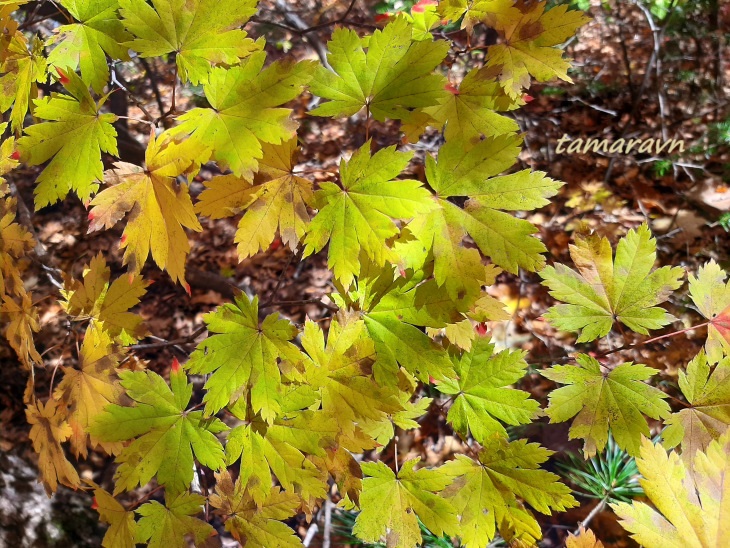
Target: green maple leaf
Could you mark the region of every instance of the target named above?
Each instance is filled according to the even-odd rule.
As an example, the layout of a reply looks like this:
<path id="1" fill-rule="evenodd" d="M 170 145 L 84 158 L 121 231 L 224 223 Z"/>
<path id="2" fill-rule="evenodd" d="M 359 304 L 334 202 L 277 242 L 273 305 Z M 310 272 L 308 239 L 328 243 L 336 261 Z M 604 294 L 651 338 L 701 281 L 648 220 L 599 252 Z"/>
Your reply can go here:
<path id="1" fill-rule="evenodd" d="M 262 143 L 279 144 L 294 137 L 298 124 L 290 118 L 291 110 L 280 106 L 296 97 L 311 77 L 313 62 L 309 61 L 298 62 L 278 61 L 263 69 L 266 54 L 262 51 L 253 54 L 240 65 L 230 69 L 214 68 L 203 88 L 211 108 L 194 108 L 178 117 L 179 125 L 168 132 L 173 136 L 190 135 L 202 148 L 213 147 L 213 157 L 224 168 L 230 168 L 234 175 L 251 180 L 258 168 L 257 159 L 263 158 Z"/>
<path id="2" fill-rule="evenodd" d="M 254 412 L 260 412 L 264 419 L 270 422 L 281 412 L 281 376 L 277 360 L 281 357 L 287 357 L 296 361 L 301 353 L 290 341 L 297 335 L 296 327 L 276 314 L 270 314 L 259 326 L 258 311 L 258 297 L 251 300 L 244 294 L 237 296 L 234 304 L 224 304 L 215 311 L 203 316 L 209 331 L 215 334 L 201 342 L 191 356 L 185 367 L 195 374 L 211 374 L 205 385 L 206 393 L 203 400 L 206 404 L 205 412 L 210 415 L 235 402 L 243 394 L 249 392 Z"/>
<path id="3" fill-rule="evenodd" d="M 116 60 L 129 60 L 128 49 L 122 44 L 132 38 L 124 29 L 117 12 L 119 5 L 118 0 L 60 0 L 60 4 L 79 22 L 58 27 L 55 31 L 55 35 L 47 41 L 47 45 L 55 46 L 48 56 L 48 64 L 63 69 L 67 67 L 75 70 L 80 66 L 82 79 L 98 93 L 102 92 L 109 79 L 109 71 L 106 55 Z"/>
<path id="4" fill-rule="evenodd" d="M 304 411 L 291 414 L 290 418 L 278 419 L 271 425 L 258 421 L 235 427 L 229 435 L 226 447 L 226 456 L 228 465 L 240 460 L 240 473 L 239 480 L 256 502 L 262 504 L 271 490 L 273 474 L 286 491 L 299 493 L 303 500 L 313 500 L 326 497 L 325 485 L 326 477 L 309 457 L 314 456 L 325 457 L 324 446 L 333 446 L 339 432 L 337 422 L 330 416 L 322 412 Z"/>
<path id="5" fill-rule="evenodd" d="M 193 478 L 194 455 L 201 464 L 213 469 L 219 469 L 225 462 L 223 449 L 215 434 L 228 429 L 220 420 L 213 418 L 205 419 L 202 411 L 186 411 L 193 389 L 183 371 L 173 371 L 170 375 L 170 386 L 157 374 L 151 371 L 124 371 L 119 374 L 123 388 L 136 405 L 129 407 L 109 404 L 91 426 L 90 433 L 100 440 L 108 442 L 134 440 L 126 445 L 116 459 L 120 465 L 115 475 L 116 484 L 114 494 L 145 484 L 156 474 L 158 483 L 166 485 L 168 493 L 179 493 L 189 486 Z"/>
<path id="6" fill-rule="evenodd" d="M 343 28 L 336 29 L 328 46 L 329 50 L 328 61 L 333 71 L 320 66 L 310 86 L 313 93 L 329 101 L 314 109 L 311 113 L 320 116 L 351 116 L 366 107 L 376 120 L 409 118 L 411 109 L 432 106 L 444 95 L 445 80 L 443 76 L 431 73 L 443 60 L 449 48 L 447 42 L 427 39 L 419 41 L 412 40 L 412 26 L 402 17 L 398 17 L 382 30 L 376 30 L 371 37 L 361 38 L 354 31 Z"/>
<path id="7" fill-rule="evenodd" d="M 35 116 L 48 121 L 25 128 L 26 135 L 16 141 L 23 159 L 29 165 L 38 165 L 51 160 L 38 177 L 35 192 L 35 209 L 52 204 L 66 197 L 72 189 L 82 201 L 87 201 L 97 189 L 103 176 L 102 152 L 117 155 L 116 131 L 112 125 L 117 119 L 116 115 L 99 111 L 105 102 L 103 98 L 98 104 L 92 99 L 87 87 L 73 71 L 67 70 L 63 79 L 67 80 L 66 89 L 71 95 L 52 93 L 50 97 L 44 97 L 35 101 Z"/>
<path id="8" fill-rule="evenodd" d="M 440 149 L 437 162 L 430 156 L 426 158 L 426 173 L 429 184 L 435 191 L 434 199 L 437 207 L 413 220 L 406 229 L 416 239 L 406 240 L 402 254 L 411 265 L 425 262 L 428 252 L 434 257 L 434 277 L 440 285 L 444 285 L 454 300 L 465 294 L 476 295 L 487 279 L 480 252 L 491 258 L 492 262 L 508 271 L 516 273 L 520 267 L 533 271 L 539 269 L 545 263 L 542 254 L 546 249 L 538 239 L 532 236 L 538 230 L 534 225 L 500 210 L 530 210 L 548 203 L 547 198 L 555 195 L 562 184 L 546 177 L 544 173 L 525 170 L 509 175 L 494 177 L 515 163 L 522 140 L 519 135 L 504 135 L 484 140 L 470 148 L 460 141 L 449 141 Z M 468 197 L 464 209 L 452 201 L 453 197 Z M 464 246 L 464 240 L 469 235 L 479 249 Z"/>
<path id="9" fill-rule="evenodd" d="M 681 444 L 682 458 L 691 471 L 694 467 L 694 460 L 698 451 L 705 451 L 711 442 L 726 432 L 730 426 L 730 358 L 723 358 L 712 371 L 705 354 L 702 350 L 688 365 L 686 372 L 679 370 L 678 385 L 690 406 L 675 413 L 665 421 L 665 428 L 662 433 L 665 446 L 671 448 Z"/>
<path id="10" fill-rule="evenodd" d="M 357 423 L 368 421 L 385 422 L 389 413 L 396 413 L 403 409 L 397 398 L 397 393 L 390 387 L 378 385 L 371 377 L 372 367 L 376 357 L 375 345 L 368 335 L 364 321 L 351 319 L 341 324 L 336 318 L 330 325 L 326 348 L 324 335 L 318 324 L 310 321 L 306 322 L 301 344 L 311 359 L 306 359 L 304 381 L 319 392 L 322 410 L 335 419 L 343 431 L 353 431 Z"/>
<path id="11" fill-rule="evenodd" d="M 540 373 L 548 379 L 569 385 L 549 392 L 549 405 L 546 411 L 551 423 L 564 422 L 575 416 L 569 434 L 570 439 L 581 438 L 585 440 L 584 452 L 591 457 L 606 446 L 609 429 L 618 445 L 632 455 L 638 454 L 642 435 L 648 436 L 650 432 L 644 414 L 654 419 L 666 418 L 671 410 L 663 399 L 669 396 L 663 392 L 643 382 L 656 374 L 656 370 L 641 364 L 623 363 L 606 373 L 602 372 L 599 362 L 590 356 L 578 354 L 576 358 L 578 365 L 555 366 Z"/>
<path id="12" fill-rule="evenodd" d="M 453 476 L 453 483 L 441 494 L 452 504 L 460 518 L 460 539 L 467 548 L 486 547 L 494 537 L 497 527 L 506 540 L 533 546 L 541 536 L 541 528 L 531 512 L 518 502 L 517 497 L 522 499 L 538 512 L 549 515 L 552 510 L 563 511 L 578 504 L 572 496 L 568 487 L 560 483 L 558 475 L 539 469 L 539 465 L 547 460 L 553 452 L 525 439 L 509 442 L 497 434 L 487 440 L 476 461 L 464 455 L 456 455 L 456 459 L 448 462 L 442 468 L 443 474 Z"/>
<path id="13" fill-rule="evenodd" d="M 387 545 L 394 548 L 411 548 L 421 543 L 422 539 L 418 519 L 436 536 L 458 534 L 458 523 L 455 511 L 451 504 L 436 494 L 450 484 L 451 478 L 438 469 L 425 469 L 413 470 L 421 459 L 413 459 L 403 463 L 397 475 L 382 462 L 361 464 L 362 471 L 369 476 L 363 480 L 363 490 L 360 496 L 361 511 L 356 518 L 352 533 L 358 538 L 368 542 L 378 542 L 384 535 L 387 540 Z"/>
<path id="14" fill-rule="evenodd" d="M 224 518 L 226 529 L 246 548 L 299 548 L 303 545 L 292 529 L 282 523 L 296 514 L 299 504 L 299 499 L 294 493 L 280 492 L 278 486 L 268 490 L 265 499 L 259 503 L 253 500 L 240 477 L 234 483 L 228 471 L 217 472 L 215 492 L 209 496 L 211 505 L 218 510 L 214 512 Z"/>
<path id="15" fill-rule="evenodd" d="M 495 432 L 507 437 L 507 433 L 500 421 L 510 425 L 529 424 L 539 407 L 539 402 L 528 398 L 530 393 L 508 387 L 524 376 L 527 365 L 524 359 L 526 352 L 522 351 L 511 352 L 507 350 L 494 354 L 494 345 L 486 338 L 478 338 L 474 344 L 470 352 L 454 358 L 456 377 L 438 385 L 439 392 L 456 396 L 446 417 L 455 430 L 466 436 L 471 432 L 475 440 L 482 443 Z"/>
<path id="16" fill-rule="evenodd" d="M 424 280 L 429 276 L 424 272 L 407 272 L 405 277 L 396 276 L 391 266 L 377 267 L 371 261 L 363 260 L 361 274 L 352 287 L 346 289 L 338 284 L 339 294 L 332 295 L 341 308 L 354 308 L 362 311 L 364 321 L 370 337 L 374 341 L 377 359 L 374 369 L 376 381 L 381 384 L 396 384 L 398 363 L 423 382 L 428 382 L 430 378 L 445 380 L 454 376 L 453 364 L 442 346 L 438 345 L 423 332 L 422 327 L 440 328 L 465 317 L 460 311 L 465 311 L 470 304 L 463 298 L 456 302 L 432 280 Z"/>
<path id="17" fill-rule="evenodd" d="M 428 125 L 444 129 L 444 136 L 447 141 L 460 140 L 467 143 L 473 143 L 485 137 L 491 137 L 516 132 L 519 128 L 516 121 L 499 113 L 517 108 L 519 104 L 505 94 L 494 76 L 494 71 L 486 68 L 472 70 L 466 74 L 457 89 L 449 87 L 450 94 L 439 100 L 439 105 L 426 108 L 421 111 L 430 118 Z"/>
<path id="18" fill-rule="evenodd" d="M 664 546 L 672 548 L 712 548 L 726 545 L 730 534 L 730 453 L 730 433 L 726 433 L 719 439 L 710 443 L 706 451 L 697 453 L 692 468 L 688 468 L 675 452 L 667 453 L 661 445 L 653 445 L 649 439 L 642 439 L 641 455 L 636 461 L 641 477 L 639 481 L 653 507 L 641 502 L 611 504 L 623 527 L 630 532 L 633 539 L 643 546 Z"/>
<path id="19" fill-rule="evenodd" d="M 367 141 L 346 163 L 343 159 L 340 165 L 341 186 L 330 182 L 322 183 L 315 195 L 315 204 L 320 210 L 310 223 L 306 240 L 305 257 L 320 250 L 329 242 L 328 265 L 342 285 L 348 285 L 360 272 L 359 256 L 361 249 L 378 267 L 386 262 L 396 262 L 397 257 L 387 245 L 387 240 L 400 233 L 394 219 L 407 219 L 428 211 L 432 206 L 428 191 L 416 180 L 393 180 L 408 164 L 413 154 L 396 152 L 395 146 L 382 149 L 370 156 L 371 141 Z"/>
<path id="20" fill-rule="evenodd" d="M 178 71 L 183 81 L 189 81 L 193 84 L 204 83 L 207 79 L 212 65 L 236 65 L 253 52 L 261 49 L 263 43 L 253 42 L 241 28 L 256 11 L 256 0 L 153 0 L 152 5 L 143 0 L 119 0 L 124 26 L 136 37 L 128 45 L 145 57 L 155 57 L 174 52 Z"/>
<path id="21" fill-rule="evenodd" d="M 0 55 L 0 75 L 0 112 L 5 112 L 13 105 L 10 121 L 13 132 L 17 134 L 21 132 L 24 120 L 29 107 L 30 99 L 38 96 L 37 84 L 46 82 L 47 76 L 47 60 L 43 54 L 43 44 L 41 40 L 35 37 L 30 44 L 24 35 L 18 31 L 12 35 L 5 52 Z"/>
<path id="22" fill-rule="evenodd" d="M 166 548 L 172 546 L 186 546 L 186 537 L 191 537 L 197 546 L 215 533 L 214 528 L 209 524 L 193 516 L 201 513 L 206 499 L 203 495 L 184 492 L 174 497 L 166 493 L 165 506 L 156 501 L 150 501 L 139 507 L 136 511 L 141 517 L 138 523 L 137 536 L 137 541 L 147 543 L 148 548 Z"/>
<path id="23" fill-rule="evenodd" d="M 712 260 L 699 269 L 696 277 L 689 275 L 689 293 L 692 300 L 701 314 L 708 320 L 708 331 L 705 349 L 707 357 L 711 363 L 717 363 L 726 355 L 730 354 L 730 281 L 726 282 L 727 274 Z"/>
<path id="24" fill-rule="evenodd" d="M 682 284 L 683 268 L 664 266 L 652 271 L 656 256 L 656 241 L 652 237 L 648 226 L 644 224 L 636 230 L 630 230 L 617 246 L 615 258 L 612 262 L 612 251 L 608 239 L 594 236 L 585 239 L 577 238 L 575 245 L 570 245 L 570 252 L 578 272 L 561 264 L 545 268 L 540 274 L 553 297 L 566 303 L 552 307 L 545 316 L 555 328 L 570 331 L 582 331 L 576 342 L 588 342 L 608 334 L 615 322 L 619 321 L 635 332 L 648 334 L 649 329 L 658 329 L 670 323 L 675 318 L 657 305 L 667 300 L 671 293 Z"/>

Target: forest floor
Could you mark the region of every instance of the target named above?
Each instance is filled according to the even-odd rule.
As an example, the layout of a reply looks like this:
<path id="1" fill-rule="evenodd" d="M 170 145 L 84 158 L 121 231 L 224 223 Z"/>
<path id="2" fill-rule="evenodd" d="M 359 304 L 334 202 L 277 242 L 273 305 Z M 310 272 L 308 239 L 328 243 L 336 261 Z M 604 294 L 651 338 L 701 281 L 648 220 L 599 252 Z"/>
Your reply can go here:
<path id="1" fill-rule="evenodd" d="M 528 104 L 513 114 L 526 138 L 520 166 L 543 171 L 566 184 L 549 206 L 530 215 L 549 251 L 548 261 L 571 264 L 567 248 L 574 236 L 592 230 L 614 242 L 631 228 L 647 221 L 658 239 L 658 262 L 694 270 L 711 258 L 730 268 L 730 248 L 723 214 L 730 211 L 730 106 L 730 60 L 715 64 L 716 36 L 730 32 L 730 9 L 722 13 L 719 30 L 714 35 L 702 21 L 684 21 L 668 26 L 659 46 L 661 64 L 650 63 L 656 44 L 647 13 L 632 3 L 620 2 L 620 9 L 607 11 L 594 1 L 589 13 L 593 18 L 567 46 L 568 56 L 574 58 L 573 83 L 559 82 L 532 85 Z M 204 232 L 190 234 L 192 249 L 188 262 L 191 296 L 150 263 L 143 274 L 154 282 L 138 310 L 156 338 L 142 343 L 183 339 L 202 326 L 202 315 L 230 299 L 234 288 L 246 288 L 266 301 L 276 290 L 276 301 L 316 300 L 332 288 L 323 253 L 299 261 L 286 246 L 274 244 L 269 250 L 239 264 L 233 239 L 238 218 L 204 222 Z M 520 385 L 543 403 L 553 384 L 535 372 L 577 350 L 573 338 L 556 334 L 541 317 L 553 303 L 537 274 L 501 275 L 492 290 L 512 311 L 512 320 L 494 328 L 492 336 L 499 346 L 526 349 L 534 371 Z M 77 199 L 69 199 L 32 215 L 38 238 L 61 271 L 79 277 L 84 264 L 103 251 L 116 274 L 124 271 L 118 246 L 122 228 L 86 235 L 86 210 Z M 8 492 L 8 456 L 34 462 L 22 400 L 26 380 L 11 349 L 0 342 L 0 453 L 0 495 Z M 73 360 L 81 332 L 70 328 L 58 300 L 60 293 L 41 269 L 35 266 L 29 285 L 41 309 L 41 330 L 35 341 L 47 364 L 35 384 L 50 387 L 55 369 L 66 360 Z M 317 181 L 327 180 L 331 168 L 365 141 L 364 118 L 356 115 L 343 123 L 327 122 L 302 128 L 304 165 Z M 677 155 L 578 153 L 556 153 L 557 143 L 564 134 L 571 139 L 675 139 L 684 141 L 685 153 Z M 690 333 L 681 344 L 652 344 L 624 353 L 622 357 L 657 368 L 665 385 L 676 388 L 678 369 L 702 347 L 702 333 Z M 428 464 L 437 464 L 451 454 L 457 441 L 448 436 L 443 417 L 433 410 L 421 421 L 422 427 L 398 441 L 400 454 L 423 457 Z M 252 33 L 267 36 L 271 54 L 312 58 L 327 39 L 331 28 L 308 34 L 309 42 L 278 26 L 258 22 Z M 60 523 L 61 537 L 37 541 L 37 546 L 99 546 L 102 530 L 79 509 L 78 519 Z M 541 516 L 546 546 L 560 546 L 566 531 L 574 531 L 596 503 L 584 497 L 579 508 L 551 517 Z M 538 422 L 521 433 L 560 453 L 577 451 L 580 445 L 567 439 L 567 428 Z M 591 527 L 607 547 L 634 546 L 608 508 L 592 517 Z M 191 343 L 136 351 L 137 356 L 157 371 L 166 371 L 174 358 L 183 359 L 192 348 Z M 314 301 L 280 310 L 295 323 L 324 318 L 330 313 Z M 290 3 L 308 25 L 331 16 L 314 0 Z M 80 471 L 108 470 L 97 482 L 109 481 L 114 468 L 111 459 L 93 452 Z M 27 204 L 32 204 L 34 169 L 11 175 Z M 390 127 L 369 127 L 382 146 L 401 142 L 396 122 Z M 273 2 L 263 2 L 258 19 L 291 25 Z M 356 5 L 348 19 L 367 25 L 374 25 L 374 7 Z M 699 322 L 699 317 L 678 301 L 668 308 L 685 325 Z M 419 155 L 435 151 L 440 139 L 435 133 L 415 147 Z M 159 90 L 164 98 L 171 90 L 170 72 L 159 67 Z M 62 488 L 52 503 L 71 505 L 58 508 L 76 508 Z M 304 95 L 293 108 L 301 114 L 310 107 L 312 97 Z M 129 133 L 141 141 L 147 130 L 130 122 Z M 28 503 L 34 490 L 17 492 L 18 504 Z M 199 179 L 190 185 L 193 196 L 203 190 Z M 297 524 L 303 537 L 311 525 L 304 522 Z M 321 546 L 321 535 L 316 535 L 309 546 Z M 391 450 L 381 457 L 386 463 L 394 457 Z M 475 67 L 482 61 L 477 53 L 471 61 Z M 652 73 L 643 86 L 647 66 Z"/>

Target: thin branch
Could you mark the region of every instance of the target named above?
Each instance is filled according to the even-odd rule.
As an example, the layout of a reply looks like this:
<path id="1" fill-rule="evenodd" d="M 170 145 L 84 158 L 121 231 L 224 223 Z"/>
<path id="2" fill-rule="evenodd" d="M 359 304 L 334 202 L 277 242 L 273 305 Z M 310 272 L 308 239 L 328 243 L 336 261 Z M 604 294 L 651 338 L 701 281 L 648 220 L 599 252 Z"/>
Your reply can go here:
<path id="1" fill-rule="evenodd" d="M 157 343 L 139 344 L 133 345 L 129 348 L 136 351 L 145 350 L 158 349 L 173 346 L 184 345 L 193 343 L 196 338 L 206 331 L 207 326 L 203 325 L 187 336 L 174 340 L 163 340 Z"/>
<path id="2" fill-rule="evenodd" d="M 318 298 L 310 298 L 312 299 L 296 300 L 272 301 L 260 306 L 259 308 L 266 308 L 280 306 L 299 306 L 309 304 L 316 304 L 332 312 L 336 312 L 340 310 L 336 305 L 327 303 Z"/>

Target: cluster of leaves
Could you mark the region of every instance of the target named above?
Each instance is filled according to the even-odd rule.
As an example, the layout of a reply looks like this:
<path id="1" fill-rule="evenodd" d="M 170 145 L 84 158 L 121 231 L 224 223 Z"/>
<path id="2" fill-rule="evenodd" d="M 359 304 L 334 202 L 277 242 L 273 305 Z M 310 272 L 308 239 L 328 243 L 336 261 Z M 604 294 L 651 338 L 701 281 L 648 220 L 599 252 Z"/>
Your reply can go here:
<path id="1" fill-rule="evenodd" d="M 519 107 L 530 80 L 567 79 L 568 64 L 559 47 L 586 19 L 563 5 L 547 11 L 544 2 L 489 0 L 422 1 L 369 35 L 338 27 L 327 45 L 329 69 L 312 61 L 281 60 L 267 65 L 263 39 L 252 40 L 242 28 L 256 11 L 255 0 L 152 0 L 57 1 L 70 19 L 47 40 L 28 40 L 16 21 L 20 1 L 0 2 L 0 112 L 9 111 L 11 136 L 0 145 L 0 175 L 21 162 L 42 168 L 34 191 L 37 210 L 75 193 L 89 208 L 89 233 L 125 223 L 121 244 L 129 276 L 113 279 L 103 255 L 91 259 L 80 280 L 66 277 L 61 302 L 70 319 L 87 325 L 77 364 L 61 366 L 61 380 L 44 403 L 29 379 L 27 416 L 47 491 L 62 485 L 92 488 L 101 520 L 109 524 L 104 547 L 184 545 L 186 536 L 201 544 L 215 529 L 199 516 L 205 503 L 244 546 L 272 548 L 302 545 L 285 521 L 298 513 L 311 517 L 335 484 L 341 508 L 359 511 L 352 530 L 361 540 L 408 548 L 421 543 L 423 526 L 436 537 L 459 537 L 463 547 L 486 546 L 496 535 L 529 546 L 542 536 L 534 511 L 546 514 L 576 505 L 568 487 L 541 467 L 553 452 L 524 439 L 509 441 L 505 427 L 529 424 L 539 413 L 539 403 L 513 385 L 526 374 L 525 352 L 494 349 L 488 338 L 477 336 L 474 325 L 508 318 L 500 303 L 486 292 L 500 272 L 539 271 L 559 304 L 545 316 L 559 329 L 581 332 L 579 343 L 607 336 L 618 323 L 643 335 L 673 320 L 660 306 L 681 283 L 681 268 L 654 268 L 656 244 L 645 225 L 620 240 L 614 260 L 609 241 L 595 237 L 577 241 L 571 250 L 578 272 L 561 265 L 547 268 L 536 226 L 513 213 L 546 205 L 562 184 L 539 172 L 514 170 L 522 141 L 514 121 L 501 113 Z M 690 280 L 690 296 L 710 325 L 706 351 L 695 359 L 679 381 L 688 407 L 672 415 L 663 392 L 645 383 L 656 371 L 630 362 L 613 367 L 585 354 L 542 373 L 565 387 L 552 391 L 546 413 L 553 422 L 572 420 L 571 437 L 583 438 L 588 456 L 605 447 L 610 430 L 618 446 L 646 460 L 661 449 L 647 446 L 648 418 L 666 420 L 665 444 L 681 446 L 686 468 L 710 483 L 721 473 L 717 455 L 727 428 L 728 307 L 730 290 L 719 267 L 712 262 Z M 267 249 L 278 234 L 288 247 L 306 257 L 326 250 L 334 287 L 328 329 L 309 320 L 300 328 L 277 313 L 263 315 L 257 298 L 243 295 L 204 316 L 208 334 L 184 364 L 173 363 L 168 380 L 136 359 L 129 347 L 148 334 L 140 318 L 130 310 L 141 301 L 148 284 L 139 273 L 149 257 L 183 286 L 189 245 L 185 230 L 202 231 L 198 215 L 218 219 L 241 214 L 235 238 L 241 260 Z M 104 105 L 115 86 L 108 63 L 128 60 L 131 52 L 142 58 L 174 55 L 179 83 L 202 86 L 208 106 L 168 113 L 170 129 L 150 132 L 144 167 L 119 161 L 104 171 L 104 156 L 118 156 L 114 115 Z M 406 140 L 416 141 L 428 127 L 444 132 L 437 156 L 425 155 L 425 181 L 402 177 L 415 155 L 392 146 L 374 150 L 371 139 L 339 164 L 339 177 L 316 185 L 297 170 L 297 122 L 287 104 L 306 88 L 323 101 L 309 115 L 343 118 L 362 112 L 370 120 L 399 120 Z M 31 341 L 39 322 L 21 280 L 22 259 L 34 246 L 31 236 L 15 222 L 15 202 L 2 193 L 1 285 L 4 311 L 12 318 L 5 333 L 27 367 L 43 364 Z M 359 462 L 355 455 L 376 455 L 401 430 L 413 429 L 432 405 L 442 410 L 467 451 L 439 467 L 421 467 L 418 458 L 395 463 L 395 471 L 381 461 Z M 488 24 L 502 39 L 487 50 L 487 63 L 451 83 L 441 68 L 452 47 L 432 32 L 447 21 L 469 31 Z M 80 479 L 63 446 L 82 459 L 91 448 L 116 456 L 113 493 Z M 124 493 L 154 482 L 164 491 L 164 503 L 122 504 Z M 205 189 L 194 203 L 186 182 L 210 161 L 226 173 L 204 181 Z M 647 509 L 620 507 L 630 530 L 657 528 Z M 198 468 L 213 470 L 217 481 L 202 495 L 191 490 Z M 202 401 L 194 400 L 189 376 L 205 376 Z M 719 504 L 707 484 L 700 492 L 703 505 Z M 38 98 L 38 86 L 52 78 L 55 92 Z M 426 384 L 443 402 L 424 396 Z M 25 125 L 29 108 L 36 123 Z"/>

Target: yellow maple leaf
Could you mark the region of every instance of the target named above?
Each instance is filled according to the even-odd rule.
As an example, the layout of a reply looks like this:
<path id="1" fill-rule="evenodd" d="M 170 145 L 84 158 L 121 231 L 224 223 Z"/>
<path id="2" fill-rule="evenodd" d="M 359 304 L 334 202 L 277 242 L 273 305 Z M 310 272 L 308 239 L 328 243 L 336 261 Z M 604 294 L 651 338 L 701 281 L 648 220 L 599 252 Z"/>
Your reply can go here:
<path id="1" fill-rule="evenodd" d="M 77 320 L 91 319 L 93 323 L 103 323 L 103 328 L 112 337 L 125 344 L 132 344 L 148 333 L 142 322 L 142 317 L 128 310 L 138 304 L 147 287 L 151 282 L 145 280 L 140 276 L 116 278 L 110 285 L 110 270 L 102 254 L 97 254 L 85 268 L 82 282 L 67 276 L 61 293 L 64 299 L 61 303 L 66 312 Z"/>
<path id="2" fill-rule="evenodd" d="M 570 534 L 566 540 L 566 548 L 605 548 L 602 542 L 596 539 L 595 534 L 589 529 L 587 530 L 581 525 L 578 536 Z"/>
<path id="3" fill-rule="evenodd" d="M 259 170 L 253 180 L 227 175 L 216 177 L 205 183 L 206 189 L 200 194 L 200 200 L 196 205 L 196 211 L 212 219 L 218 219 L 234 215 L 240 211 L 246 211 L 239 223 L 235 238 L 240 261 L 265 249 L 274 241 L 277 229 L 284 244 L 294 250 L 304 236 L 310 217 L 307 206 L 311 204 L 313 195 L 311 182 L 294 174 L 293 169 L 298 148 L 296 137 L 279 145 L 262 143 L 263 159 L 259 160 Z"/>
<path id="4" fill-rule="evenodd" d="M 80 485 L 80 479 L 73 465 L 66 459 L 61 443 L 71 436 L 72 430 L 56 400 L 49 399 L 45 405 L 41 402 L 37 401 L 28 405 L 26 409 L 26 418 L 31 427 L 29 436 L 33 443 L 34 449 L 39 456 L 39 467 L 43 484 L 48 495 L 55 492 L 59 483 L 75 489 Z"/>
<path id="5" fill-rule="evenodd" d="M 521 0 L 515 4 L 519 11 L 519 18 L 511 11 L 491 14 L 489 18 L 490 22 L 502 36 L 506 42 L 489 47 L 487 67 L 499 67 L 501 71 L 499 80 L 505 91 L 512 98 L 520 97 L 524 88 L 529 88 L 531 75 L 541 82 L 549 81 L 557 77 L 568 82 L 573 82 L 566 73 L 570 66 L 569 61 L 563 58 L 563 51 L 556 47 L 574 34 L 577 28 L 589 20 L 581 11 L 568 11 L 568 4 L 559 5 L 546 12 L 546 2 L 530 3 Z"/>
<path id="6" fill-rule="evenodd" d="M 72 431 L 69 440 L 75 456 L 87 457 L 88 428 L 95 417 L 99 415 L 108 404 L 119 403 L 123 391 L 117 377 L 115 367 L 118 361 L 118 355 L 113 352 L 112 340 L 99 324 L 90 326 L 86 333 L 79 356 L 80 368 L 62 366 L 64 376 L 54 393 L 54 397 L 64 403 L 68 409 L 68 422 Z M 101 442 L 91 435 L 91 446 L 100 445 L 108 453 L 116 453 L 123 447 L 120 442 Z"/>
<path id="7" fill-rule="evenodd" d="M 154 133 L 150 138 L 146 154 L 146 169 L 124 162 L 116 162 L 114 168 L 105 172 L 104 181 L 112 186 L 99 193 L 91 202 L 89 232 L 111 228 L 128 212 L 129 216 L 122 237 L 121 248 L 125 249 L 124 264 L 128 264 L 130 273 L 139 274 L 150 252 L 157 266 L 167 270 L 173 280 L 185 284 L 184 274 L 186 258 L 190 247 L 184 228 L 201 231 L 186 184 L 177 182 L 175 178 L 180 175 L 194 173 L 210 154 L 210 150 L 190 140 L 181 143 L 155 138 Z"/>
<path id="8" fill-rule="evenodd" d="M 23 364 L 30 369 L 34 363 L 42 364 L 42 358 L 36 349 L 33 339 L 33 333 L 38 332 L 40 328 L 37 311 L 33 305 L 31 295 L 24 292 L 20 296 L 20 304 L 7 295 L 2 296 L 3 303 L 0 307 L 0 312 L 4 313 L 10 320 L 6 329 L 5 336 L 11 346 L 15 350 Z"/>

